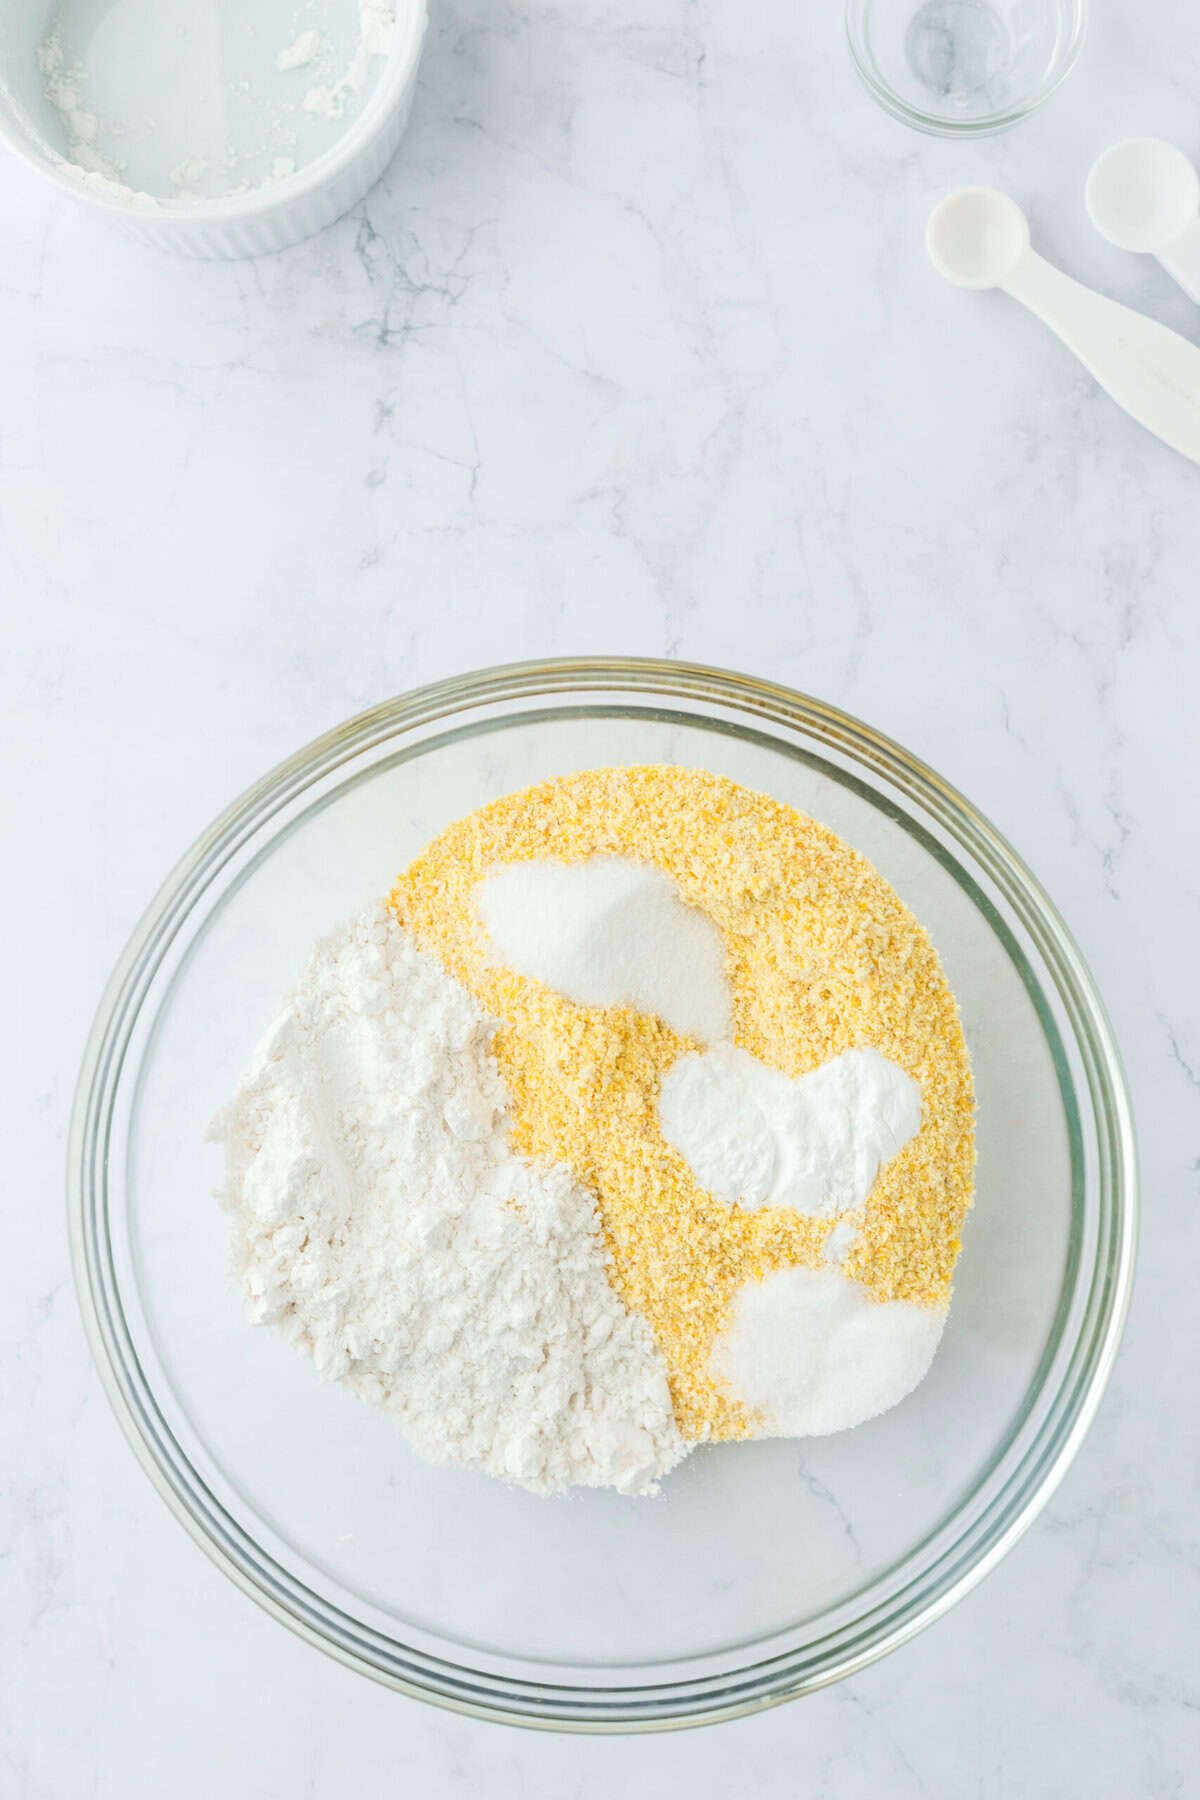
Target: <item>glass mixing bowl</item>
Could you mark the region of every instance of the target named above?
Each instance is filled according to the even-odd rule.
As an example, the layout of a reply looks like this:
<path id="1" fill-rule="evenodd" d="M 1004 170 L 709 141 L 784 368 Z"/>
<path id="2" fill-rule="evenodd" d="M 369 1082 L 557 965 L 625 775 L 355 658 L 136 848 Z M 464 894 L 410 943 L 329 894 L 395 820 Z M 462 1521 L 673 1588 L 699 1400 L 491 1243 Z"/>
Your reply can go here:
<path id="1" fill-rule="evenodd" d="M 1086 23 L 1086 0 L 847 0 L 846 28 L 852 59 L 866 87 L 887 111 L 916 129 L 945 136 L 984 136 L 1004 130 L 1028 116 L 1058 88 L 1074 66 L 1082 46 Z"/>
<path id="2" fill-rule="evenodd" d="M 210 1557 L 276 1618 L 350 1666 L 410 1694 L 492 1719 L 577 1729 L 642 1729 L 725 1719 L 811 1690 L 865 1666 L 939 1616 L 992 1568 L 1046 1501 L 1091 1421 L 1117 1347 L 1133 1272 L 1136 1158 L 1128 1097 L 1104 1009 L 1074 943 L 1028 870 L 985 820 L 933 772 L 870 728 L 816 701 L 758 680 L 670 663 L 587 660 L 516 666 L 465 676 L 381 705 L 318 739 L 241 796 L 188 853 L 156 896 L 110 980 L 85 1054 L 70 1138 L 70 1219 L 79 1296 L 97 1363 L 124 1430 L 161 1494 Z M 623 762 L 677 762 L 723 773 L 814 815 L 871 858 L 930 931 L 959 999 L 974 1062 L 979 1108 L 979 1179 L 947 1332 L 928 1380 L 889 1415 L 832 1438 L 705 1447 L 669 1477 L 658 1501 L 589 1492 L 542 1500 L 475 1474 L 420 1464 L 388 1418 L 331 1386 L 272 1334 L 249 1327 L 225 1271 L 225 1223 L 212 1198 L 220 1161 L 204 1137 L 315 936 L 370 897 L 445 823 L 508 790 L 569 769 Z"/>

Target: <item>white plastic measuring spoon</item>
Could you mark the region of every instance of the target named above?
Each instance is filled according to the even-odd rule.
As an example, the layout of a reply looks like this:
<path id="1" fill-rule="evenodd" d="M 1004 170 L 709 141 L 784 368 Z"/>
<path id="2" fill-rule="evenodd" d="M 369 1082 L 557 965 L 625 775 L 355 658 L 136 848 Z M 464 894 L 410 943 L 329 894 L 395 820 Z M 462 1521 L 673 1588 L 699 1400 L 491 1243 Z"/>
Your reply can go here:
<path id="1" fill-rule="evenodd" d="M 1184 153 L 1163 140 L 1133 138 L 1114 145 L 1097 159 L 1088 176 L 1085 193 L 1086 208 L 1096 229 L 1113 244 L 1128 251 L 1153 254 L 1192 299 L 1200 303 L 1200 175 Z"/>
<path id="2" fill-rule="evenodd" d="M 1028 307 L 1063 340 L 1111 397 L 1142 425 L 1194 462 L 1200 462 L 1200 348 L 1168 328 L 1072 280 L 1031 249 L 1027 218 L 1013 200 L 996 189 L 960 189 L 944 199 L 931 214 L 925 235 L 928 252 L 936 270 L 955 285 L 978 290 L 998 287 Z"/>

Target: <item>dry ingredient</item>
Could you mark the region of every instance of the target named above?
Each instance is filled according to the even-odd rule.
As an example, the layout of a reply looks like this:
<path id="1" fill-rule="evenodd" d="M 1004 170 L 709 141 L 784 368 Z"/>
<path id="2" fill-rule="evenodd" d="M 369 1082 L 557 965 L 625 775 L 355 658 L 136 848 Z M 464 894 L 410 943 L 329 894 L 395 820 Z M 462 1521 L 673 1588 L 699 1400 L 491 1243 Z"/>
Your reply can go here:
<path id="1" fill-rule="evenodd" d="M 727 1327 L 714 1341 L 708 1367 L 738 1401 L 756 1410 L 756 1434 L 802 1435 L 850 1428 L 897 1402 L 925 1375 L 941 1333 L 945 1309 L 873 1300 L 862 1286 L 837 1272 L 851 1251 L 878 1171 L 920 1130 L 922 1110 L 918 1083 L 874 1047 L 847 1051 L 808 1074 L 791 1079 L 728 1041 L 731 1012 L 722 941 L 702 911 L 684 904 L 673 881 L 659 870 L 618 857 L 595 857 L 576 865 L 540 860 L 512 864 L 484 878 L 475 897 L 495 961 L 587 1007 L 632 1007 L 709 1046 L 678 1058 L 660 1082 L 659 1127 L 702 1188 L 732 1207 L 786 1207 L 813 1218 L 837 1218 L 839 1235 L 822 1250 L 830 1270 L 784 1269 L 740 1288 Z"/>
<path id="2" fill-rule="evenodd" d="M 101 153 L 97 143 L 100 127 L 98 116 L 83 102 L 88 73 L 80 63 L 68 64 L 58 26 L 52 26 L 38 46 L 38 66 L 45 80 L 45 98 L 61 120 L 67 143 L 67 161 L 95 183 L 121 188 L 121 165 Z"/>
<path id="3" fill-rule="evenodd" d="M 921 1101 L 918 1083 L 876 1049 L 849 1050 L 809 1074 L 790 1079 L 731 1044 L 679 1059 L 666 1074 L 660 1087 L 659 1116 L 665 1140 L 684 1156 L 698 1182 L 722 1200 L 749 1208 L 784 1205 L 818 1219 L 843 1214 L 864 1204 L 880 1170 L 921 1128 Z"/>
<path id="4" fill-rule="evenodd" d="M 409 938 L 381 902 L 319 942 L 292 996 L 264 1039 L 238 1095 L 211 1128 L 225 1151 L 224 1205 L 230 1217 L 233 1272 L 253 1321 L 276 1326 L 324 1375 L 390 1411 L 423 1458 L 477 1467 L 543 1494 L 582 1484 L 645 1494 L 687 1451 L 672 1414 L 664 1364 L 643 1319 L 627 1310 L 613 1288 L 593 1195 L 565 1168 L 516 1157 L 509 1143 L 505 1089 L 490 1048 L 492 1026 L 471 996 Z"/>
<path id="5" fill-rule="evenodd" d="M 386 57 L 391 48 L 395 20 L 390 7 L 381 0 L 360 0 L 358 41 L 350 61 L 341 76 L 332 84 L 313 87 L 304 95 L 304 111 L 333 119 L 339 119 L 344 115 L 349 99 L 361 93 L 367 82 L 371 58 Z"/>
<path id="6" fill-rule="evenodd" d="M 974 1171 L 973 1097 L 969 1063 L 954 1000 L 927 935 L 876 870 L 833 834 L 786 806 L 704 771 L 651 766 L 587 771 L 506 796 L 451 826 L 403 873 L 390 898 L 398 920 L 500 1020 L 494 1051 L 511 1097 L 514 1148 L 534 1160 L 565 1164 L 598 1199 L 616 1285 L 629 1308 L 645 1317 L 667 1365 L 676 1417 L 687 1440 L 744 1438 L 777 1429 L 830 1429 L 828 1420 L 890 1404 L 922 1374 L 943 1323 Z M 598 857 L 636 860 L 670 877 L 684 906 L 702 909 L 720 933 L 732 999 L 732 1037 L 739 1051 L 792 1082 L 850 1053 L 874 1049 L 916 1086 L 921 1098 L 919 1129 L 904 1142 L 901 1105 L 891 1133 L 901 1145 L 880 1168 L 867 1197 L 840 1215 L 776 1204 L 732 1205 L 708 1188 L 663 1130 L 659 1098 L 671 1070 L 701 1046 L 659 1017 L 627 1005 L 587 1006 L 495 959 L 482 916 L 482 885 L 502 867 L 539 861 L 577 866 Z M 798 1344 L 832 1333 L 863 1365 L 850 1392 L 836 1377 L 840 1359 L 831 1355 L 781 1387 L 776 1351 L 791 1333 Z M 800 1271 L 824 1276 L 815 1287 Z"/>
<path id="7" fill-rule="evenodd" d="M 821 1434 L 853 1428 L 896 1404 L 915 1388 L 928 1372 L 942 1332 L 945 1311 L 904 1301 L 877 1302 L 863 1286 L 834 1270 L 795 1266 L 778 1269 L 740 1287 L 727 1328 L 716 1340 L 711 1361 L 714 1372 L 758 1414 L 761 1435 L 801 1436 Z"/>
<path id="8" fill-rule="evenodd" d="M 587 1007 L 626 1006 L 661 1018 L 681 1035 L 709 1043 L 729 1036 L 731 1017 L 721 938 L 702 910 L 684 904 L 674 883 L 658 869 L 625 859 L 608 857 L 574 865 L 546 861 L 522 862 L 498 870 L 483 880 L 476 900 L 496 962 L 559 991 L 568 999 Z"/>
<path id="9" fill-rule="evenodd" d="M 310 29 L 301 32 L 291 43 L 279 52 L 276 61 L 277 70 L 285 73 L 307 66 L 315 60 L 323 48 L 323 39 L 318 31 Z"/>
<path id="10" fill-rule="evenodd" d="M 179 189 L 189 190 L 193 188 L 195 183 L 206 171 L 208 167 L 206 159 L 198 156 L 190 156 L 175 166 L 170 173 L 170 182 Z"/>
<path id="11" fill-rule="evenodd" d="M 895 1404 L 925 1376 L 941 1334 L 973 1171 L 973 1086 L 955 1003 L 927 937 L 876 870 L 832 834 L 786 806 L 699 770 L 648 767 L 587 771 L 508 796 L 453 824 L 402 874 L 391 896 L 321 942 L 215 1134 L 224 1142 L 234 1269 L 253 1319 L 276 1325 L 330 1377 L 390 1410 L 423 1457 L 478 1467 L 544 1494 L 581 1484 L 645 1493 L 699 1441 L 842 1431 Z"/>
<path id="12" fill-rule="evenodd" d="M 86 98 L 88 67 L 68 55 L 57 13 L 53 14 L 36 53 L 46 101 L 60 119 L 66 146 L 62 166 L 79 184 L 129 207 L 147 210 L 163 203 L 225 198 L 289 178 L 296 171 L 296 158 L 285 151 L 296 141 L 296 108 L 310 116 L 340 122 L 369 84 L 372 62 L 391 53 L 396 18 L 387 0 L 357 0 L 357 35 L 347 66 L 334 82 L 315 85 L 287 100 L 287 84 L 276 84 L 282 103 L 269 111 L 264 141 L 251 150 L 231 143 L 213 168 L 212 193 L 195 192 L 195 183 L 210 172 L 210 159 L 188 150 L 168 173 L 169 193 L 150 193 L 128 182 L 126 166 L 114 149 L 129 132 L 129 120 L 101 119 Z M 310 67 L 327 48 L 323 32 L 312 28 L 300 31 L 254 79 L 232 82 L 226 75 L 223 92 L 213 94 L 213 117 L 222 116 L 233 89 L 256 92 L 276 75 Z M 156 108 L 163 99 L 151 83 L 147 103 Z"/>

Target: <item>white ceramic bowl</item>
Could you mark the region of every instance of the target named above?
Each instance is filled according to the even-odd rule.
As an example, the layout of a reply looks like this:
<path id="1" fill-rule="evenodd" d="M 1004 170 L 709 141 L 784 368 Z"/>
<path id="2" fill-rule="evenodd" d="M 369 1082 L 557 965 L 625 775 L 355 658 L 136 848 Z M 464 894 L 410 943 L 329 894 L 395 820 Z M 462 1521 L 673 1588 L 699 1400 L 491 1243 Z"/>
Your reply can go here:
<path id="1" fill-rule="evenodd" d="M 380 176 L 399 144 L 411 107 L 427 20 L 426 0 L 390 0 L 395 23 L 387 55 L 370 57 L 361 91 L 348 94 L 344 116 L 332 119 L 304 110 L 307 89 L 333 83 L 347 66 L 358 38 L 359 0 L 256 0 L 252 7 L 230 0 L 5 0 L 0 7 L 0 138 L 47 178 L 149 245 L 193 256 L 229 258 L 272 252 L 318 231 L 354 205 Z M 71 133 L 47 95 L 48 75 L 39 62 L 39 48 L 57 23 L 69 72 L 77 63 L 89 71 L 76 106 L 99 118 L 102 140 L 128 168 L 122 182 L 140 191 L 131 199 L 113 184 L 89 179 L 68 158 Z M 309 67 L 279 70 L 278 55 L 306 28 L 321 32 L 323 52 Z M 206 192 L 182 197 L 167 171 L 204 158 Z M 294 159 L 296 172 L 272 178 L 274 157 Z"/>

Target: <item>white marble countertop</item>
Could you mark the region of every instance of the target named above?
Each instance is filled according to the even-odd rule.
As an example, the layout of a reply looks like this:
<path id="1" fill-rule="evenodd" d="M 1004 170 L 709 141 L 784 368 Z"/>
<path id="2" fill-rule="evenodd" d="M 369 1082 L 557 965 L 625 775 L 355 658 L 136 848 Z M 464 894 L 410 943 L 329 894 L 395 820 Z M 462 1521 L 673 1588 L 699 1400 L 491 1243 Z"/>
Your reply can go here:
<path id="1" fill-rule="evenodd" d="M 840 8 L 720 0 L 451 2 L 438 7 L 411 132 L 388 178 L 352 216 L 316 240 L 258 264 L 190 265 L 137 248 L 7 158 L 0 167 L 0 672 L 9 1028 L 3 1041 L 9 1245 L 0 1265 L 4 1482 L 0 1483 L 0 1793 L 26 1797 L 447 1795 L 706 1796 L 1180 1796 L 1200 1765 L 1195 1347 L 1200 1089 L 1198 761 L 1200 474 L 1119 415 L 1047 333 L 1000 296 L 964 296 L 938 282 L 920 249 L 925 213 L 946 187 L 974 178 L 1006 185 L 1028 205 L 1037 239 L 1073 272 L 1197 335 L 1200 316 L 1155 266 L 1111 251 L 1087 226 L 1081 192 L 1090 158 L 1113 137 L 1155 131 L 1200 154 L 1200 33 L 1187 0 L 1100 5 L 1083 62 L 1059 97 L 1015 134 L 970 148 L 917 138 L 883 116 L 857 87 L 841 42 Z M 1140 1113 L 1146 1200 L 1141 1269 L 1125 1349 L 1091 1437 L 1049 1509 L 999 1570 L 945 1621 L 861 1677 L 797 1705 L 717 1730 L 646 1741 L 545 1738 L 458 1720 L 373 1687 L 304 1646 L 255 1609 L 191 1546 L 134 1463 L 90 1368 L 67 1271 L 62 1188 L 65 1126 L 81 1041 L 108 968 L 161 874 L 232 794 L 295 746 L 374 699 L 472 664 L 585 649 L 667 654 L 768 673 L 859 713 L 923 755 L 980 804 L 1034 865 L 1074 927 L 1115 1015 Z"/>

